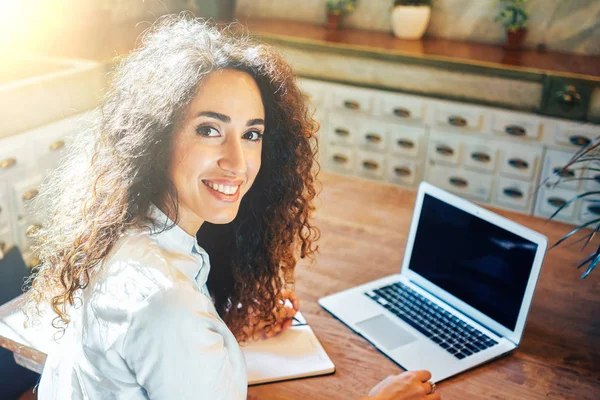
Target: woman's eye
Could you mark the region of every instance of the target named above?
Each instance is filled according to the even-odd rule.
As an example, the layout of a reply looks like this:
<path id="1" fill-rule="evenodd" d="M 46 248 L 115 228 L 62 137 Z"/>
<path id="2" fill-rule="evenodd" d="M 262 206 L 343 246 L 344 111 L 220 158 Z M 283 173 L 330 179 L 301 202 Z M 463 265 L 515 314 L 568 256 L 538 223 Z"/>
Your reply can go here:
<path id="1" fill-rule="evenodd" d="M 220 135 L 218 130 L 209 126 L 201 126 L 196 129 L 197 133 L 202 136 L 207 137 L 215 137 L 220 136 Z"/>
<path id="2" fill-rule="evenodd" d="M 260 141 L 262 138 L 263 134 L 257 131 L 249 131 L 244 134 L 243 138 L 252 141 Z"/>

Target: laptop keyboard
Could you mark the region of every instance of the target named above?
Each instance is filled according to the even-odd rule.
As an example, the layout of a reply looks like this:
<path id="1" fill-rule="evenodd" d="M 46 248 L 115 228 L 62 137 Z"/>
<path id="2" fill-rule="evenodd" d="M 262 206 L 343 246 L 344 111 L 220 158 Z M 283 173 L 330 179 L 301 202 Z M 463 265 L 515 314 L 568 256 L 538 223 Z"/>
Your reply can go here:
<path id="1" fill-rule="evenodd" d="M 429 300 L 401 282 L 399 282 L 367 292 L 365 294 L 417 330 L 458 359 L 462 359 L 495 345 L 497 342 L 482 332 L 471 326 Z"/>

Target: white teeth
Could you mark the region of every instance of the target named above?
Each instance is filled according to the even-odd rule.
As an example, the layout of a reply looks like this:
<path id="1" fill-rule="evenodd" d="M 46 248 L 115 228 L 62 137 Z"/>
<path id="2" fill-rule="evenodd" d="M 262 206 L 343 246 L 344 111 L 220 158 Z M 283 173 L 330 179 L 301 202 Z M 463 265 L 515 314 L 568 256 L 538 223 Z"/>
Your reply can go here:
<path id="1" fill-rule="evenodd" d="M 239 186 L 231 186 L 209 182 L 207 182 L 207 186 L 211 187 L 214 190 L 218 191 L 227 195 L 232 195 L 237 192 Z"/>

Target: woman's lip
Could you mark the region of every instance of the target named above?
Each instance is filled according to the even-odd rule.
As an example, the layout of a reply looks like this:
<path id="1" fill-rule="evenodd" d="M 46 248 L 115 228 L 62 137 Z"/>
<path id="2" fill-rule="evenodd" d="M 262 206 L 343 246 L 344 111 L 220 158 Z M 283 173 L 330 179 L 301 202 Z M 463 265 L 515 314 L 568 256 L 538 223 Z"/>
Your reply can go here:
<path id="1" fill-rule="evenodd" d="M 227 179 L 202 179 L 203 182 L 208 182 L 216 184 L 220 184 L 230 186 L 240 186 L 242 185 L 244 181 L 239 179 L 233 179 L 235 180 Z"/>
<path id="2" fill-rule="evenodd" d="M 241 190 L 239 186 L 236 191 L 236 192 L 230 195 L 220 192 L 207 185 L 204 185 L 207 189 L 210 194 L 220 201 L 232 203 L 237 202 L 240 196 L 240 192 Z M 216 184 L 216 181 L 212 181 L 210 182 L 215 182 Z"/>

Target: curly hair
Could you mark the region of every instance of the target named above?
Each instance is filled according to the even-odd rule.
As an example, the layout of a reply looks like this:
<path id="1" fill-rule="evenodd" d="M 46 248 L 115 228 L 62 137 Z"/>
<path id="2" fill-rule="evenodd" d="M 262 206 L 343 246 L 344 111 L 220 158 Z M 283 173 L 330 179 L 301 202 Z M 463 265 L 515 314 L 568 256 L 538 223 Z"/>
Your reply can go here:
<path id="1" fill-rule="evenodd" d="M 39 202 L 49 211 L 49 220 L 35 235 L 35 250 L 41 263 L 33 277 L 28 295 L 29 304 L 39 313 L 39 303 L 48 302 L 57 315 L 53 326 L 60 328 L 70 323 L 69 311 L 100 267 L 122 233 L 154 223 L 148 215 L 150 204 L 160 204 L 177 222 L 177 191 L 167 174 L 171 151 L 172 136 L 204 78 L 213 71 L 228 69 L 240 70 L 252 75 L 260 90 L 265 111 L 265 131 L 260 171 L 252 187 L 243 199 L 237 216 L 231 223 L 224 225 L 203 224 L 197 235 L 199 242 L 211 256 L 212 267 L 208 285 L 217 310 L 239 341 L 247 339 L 242 328 L 256 324 L 258 319 L 273 322 L 272 309 L 281 306 L 277 299 L 282 288 L 293 289 L 297 256 L 312 258 L 317 249 L 314 244 L 320 233 L 310 222 L 314 209 L 317 141 L 315 134 L 318 128 L 296 83 L 296 77 L 288 63 L 270 47 L 257 42 L 238 26 L 217 26 L 184 13 L 177 16 L 163 16 L 141 36 L 141 45 L 120 61 L 111 75 L 110 84 L 86 130 L 76 135 L 63 162 L 42 185 Z"/>

